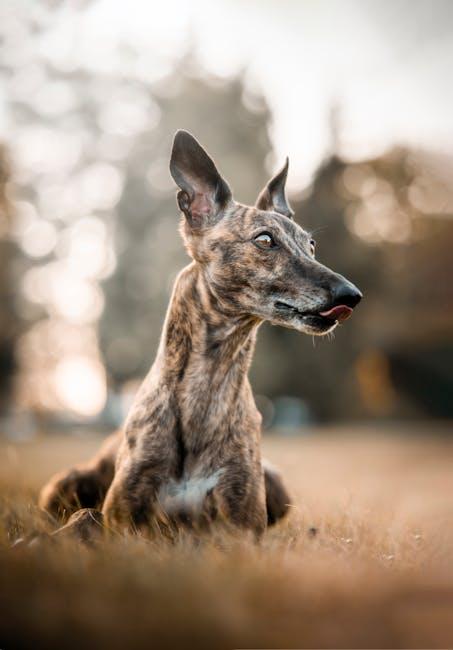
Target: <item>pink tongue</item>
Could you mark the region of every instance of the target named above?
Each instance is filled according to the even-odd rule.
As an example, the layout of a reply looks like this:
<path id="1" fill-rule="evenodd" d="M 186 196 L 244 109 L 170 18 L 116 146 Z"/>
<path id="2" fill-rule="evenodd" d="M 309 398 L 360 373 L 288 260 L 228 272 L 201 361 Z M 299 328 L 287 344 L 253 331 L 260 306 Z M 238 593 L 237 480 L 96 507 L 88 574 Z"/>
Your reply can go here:
<path id="1" fill-rule="evenodd" d="M 339 305 L 327 311 L 321 312 L 320 313 L 321 316 L 329 318 L 334 320 L 341 321 L 339 322 L 346 320 L 353 313 L 353 309 L 345 305 Z"/>

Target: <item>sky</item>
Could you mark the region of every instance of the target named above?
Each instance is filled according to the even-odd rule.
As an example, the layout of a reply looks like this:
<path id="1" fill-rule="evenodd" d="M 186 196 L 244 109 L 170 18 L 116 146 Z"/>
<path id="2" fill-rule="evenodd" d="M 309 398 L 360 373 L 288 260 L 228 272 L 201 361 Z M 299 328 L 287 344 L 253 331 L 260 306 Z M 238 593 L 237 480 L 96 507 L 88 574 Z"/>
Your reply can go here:
<path id="1" fill-rule="evenodd" d="M 335 106 L 339 128 L 339 145 L 343 154 L 353 159 L 378 154 L 395 143 L 453 152 L 453 5 L 449 0 L 300 0 L 215 0 L 167 0 L 158 3 L 153 0 L 96 0 L 78 9 L 79 3 L 61 3 L 53 13 L 50 28 L 39 43 L 40 53 L 57 66 L 83 67 L 111 74 L 120 71 L 128 73 L 123 50 L 118 52 L 118 43 L 138 50 L 141 73 L 151 81 L 164 77 L 182 54 L 192 48 L 203 69 L 217 76 L 230 76 L 242 71 L 250 88 L 262 92 L 270 105 L 273 117 L 271 135 L 278 161 L 289 155 L 291 163 L 289 185 L 295 187 L 307 184 L 324 156 L 329 153 L 332 137 L 328 118 Z"/>

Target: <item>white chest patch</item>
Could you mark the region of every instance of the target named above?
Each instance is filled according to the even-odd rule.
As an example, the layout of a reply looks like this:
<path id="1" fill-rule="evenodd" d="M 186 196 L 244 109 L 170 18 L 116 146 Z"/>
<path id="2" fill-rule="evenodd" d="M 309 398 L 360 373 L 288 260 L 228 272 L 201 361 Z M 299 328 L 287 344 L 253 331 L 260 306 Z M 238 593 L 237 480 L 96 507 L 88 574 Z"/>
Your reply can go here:
<path id="1" fill-rule="evenodd" d="M 180 481 L 171 481 L 160 488 L 157 498 L 160 505 L 165 512 L 171 514 L 181 510 L 194 512 L 201 509 L 206 496 L 217 484 L 222 473 L 221 469 L 208 476 L 195 476 L 181 479 Z"/>

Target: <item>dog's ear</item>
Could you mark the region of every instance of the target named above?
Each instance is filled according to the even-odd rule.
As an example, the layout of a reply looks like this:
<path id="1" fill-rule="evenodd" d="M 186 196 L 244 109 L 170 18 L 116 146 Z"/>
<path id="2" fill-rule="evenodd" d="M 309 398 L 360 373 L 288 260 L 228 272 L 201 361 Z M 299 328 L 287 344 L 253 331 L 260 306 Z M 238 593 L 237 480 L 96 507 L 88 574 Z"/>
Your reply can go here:
<path id="1" fill-rule="evenodd" d="M 287 177 L 289 162 L 287 157 L 286 161 L 282 169 L 268 182 L 259 195 L 255 205 L 258 209 L 269 211 L 273 211 L 293 219 L 294 212 L 291 208 L 286 196 L 285 188 Z"/>
<path id="2" fill-rule="evenodd" d="M 194 137 L 186 131 L 178 130 L 174 139 L 170 163 L 170 171 L 173 178 L 180 189 L 177 195 L 177 200 L 179 207 L 186 217 L 190 226 L 195 229 L 215 223 L 221 212 L 232 198 L 229 186 L 219 173 L 213 161 Z"/>

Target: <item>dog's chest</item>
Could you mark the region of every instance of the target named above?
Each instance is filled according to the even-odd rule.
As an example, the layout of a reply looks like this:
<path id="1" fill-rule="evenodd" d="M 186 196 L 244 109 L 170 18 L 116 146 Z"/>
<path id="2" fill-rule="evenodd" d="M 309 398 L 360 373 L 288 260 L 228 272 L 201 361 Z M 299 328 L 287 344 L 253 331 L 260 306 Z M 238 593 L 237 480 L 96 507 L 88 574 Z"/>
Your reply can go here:
<path id="1" fill-rule="evenodd" d="M 193 443 L 194 449 L 198 449 L 200 440 L 206 442 L 214 437 L 219 441 L 230 431 L 235 430 L 239 431 L 243 428 L 243 424 L 247 423 L 247 429 L 259 427 L 259 421 L 255 424 L 254 420 L 256 409 L 252 396 L 251 391 L 247 392 L 248 384 L 247 380 L 239 381 L 237 377 L 224 377 L 222 381 L 217 377 L 202 371 L 188 375 L 178 391 L 178 409 L 185 441 L 190 449 Z"/>
<path id="2" fill-rule="evenodd" d="M 157 496 L 160 507 L 167 513 L 171 515 L 175 515 L 179 513 L 196 513 L 201 511 L 206 498 L 214 489 L 218 483 L 222 473 L 221 469 L 205 475 L 200 474 L 186 475 L 179 480 L 172 479 L 161 486 Z"/>

